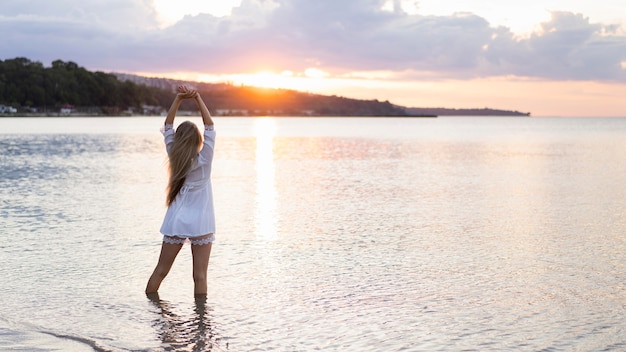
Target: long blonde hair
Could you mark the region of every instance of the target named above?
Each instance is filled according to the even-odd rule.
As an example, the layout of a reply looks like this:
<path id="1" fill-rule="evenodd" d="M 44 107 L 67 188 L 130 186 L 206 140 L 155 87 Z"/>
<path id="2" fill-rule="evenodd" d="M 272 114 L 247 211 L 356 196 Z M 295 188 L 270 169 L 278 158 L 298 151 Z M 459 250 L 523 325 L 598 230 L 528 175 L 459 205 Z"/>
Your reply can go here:
<path id="1" fill-rule="evenodd" d="M 185 181 L 186 177 L 197 161 L 197 157 L 199 149 L 202 144 L 202 136 L 197 126 L 193 123 L 189 121 L 184 121 L 176 129 L 173 142 L 170 149 L 168 166 L 169 174 L 169 179 L 167 189 L 167 196 L 166 205 L 171 205 L 182 188 Z"/>

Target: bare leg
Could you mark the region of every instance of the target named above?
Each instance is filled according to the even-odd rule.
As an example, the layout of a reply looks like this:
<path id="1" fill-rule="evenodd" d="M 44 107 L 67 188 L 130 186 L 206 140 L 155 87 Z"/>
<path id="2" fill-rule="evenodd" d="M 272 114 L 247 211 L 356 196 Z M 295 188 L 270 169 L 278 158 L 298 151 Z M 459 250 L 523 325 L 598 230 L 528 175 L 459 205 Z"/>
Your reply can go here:
<path id="1" fill-rule="evenodd" d="M 207 291 L 207 272 L 210 256 L 212 246 L 212 242 L 207 244 L 195 245 L 191 246 L 193 261 L 193 269 L 194 291 L 194 295 L 206 295 Z M 211 236 L 209 235 L 198 238 L 199 240 Z"/>
<path id="2" fill-rule="evenodd" d="M 182 247 L 182 244 L 172 244 L 163 242 L 162 244 L 160 256 L 157 265 L 154 270 L 147 284 L 145 292 L 148 294 L 157 292 L 163 279 L 167 276 L 172 266 L 177 255 Z"/>

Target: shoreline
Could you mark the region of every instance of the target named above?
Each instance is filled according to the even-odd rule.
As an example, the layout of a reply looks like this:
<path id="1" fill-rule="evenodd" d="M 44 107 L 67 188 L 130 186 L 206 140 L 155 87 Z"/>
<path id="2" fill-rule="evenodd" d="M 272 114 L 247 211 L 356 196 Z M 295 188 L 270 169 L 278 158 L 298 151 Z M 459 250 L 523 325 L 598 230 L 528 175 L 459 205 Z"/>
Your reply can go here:
<path id="1" fill-rule="evenodd" d="M 241 117 L 254 118 L 272 117 L 273 118 L 438 118 L 438 115 L 228 115 L 212 114 L 213 117 L 228 118 L 228 117 L 241 118 Z M 26 114 L 0 114 L 0 118 L 83 118 L 120 117 L 128 118 L 157 117 L 164 117 L 164 115 L 151 115 L 129 114 L 83 114 L 75 113 L 71 114 L 31 113 Z M 176 115 L 178 116 L 199 116 L 199 113 L 188 112 Z"/>

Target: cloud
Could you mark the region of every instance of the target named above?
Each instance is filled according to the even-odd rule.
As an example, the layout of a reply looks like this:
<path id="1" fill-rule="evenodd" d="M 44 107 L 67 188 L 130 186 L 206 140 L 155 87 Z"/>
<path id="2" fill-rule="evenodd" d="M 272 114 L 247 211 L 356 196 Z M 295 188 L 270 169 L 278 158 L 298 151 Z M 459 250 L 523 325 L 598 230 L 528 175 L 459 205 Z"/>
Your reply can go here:
<path id="1" fill-rule="evenodd" d="M 244 72 L 263 69 L 288 70 L 299 72 L 311 67 L 317 67 L 337 75 L 358 71 L 398 71 L 414 77 L 468 78 L 512 75 L 542 79 L 626 81 L 626 73 L 621 63 L 626 61 L 626 38 L 622 29 L 612 25 L 593 23 L 581 14 L 553 11 L 551 20 L 541 25 L 541 30 L 525 38 L 518 38 L 508 28 L 491 26 L 484 18 L 470 13 L 459 13 L 447 16 L 427 16 L 405 13 L 397 3 L 393 11 L 383 10 L 386 0 L 244 0 L 228 17 L 217 17 L 207 14 L 187 16 L 173 26 L 159 29 L 157 15 L 148 0 L 85 1 L 81 0 L 40 1 L 4 1 L 0 6 L 0 34 L 5 42 L 1 54 L 3 59 L 22 56 L 48 63 L 55 59 L 70 60 L 88 68 L 122 71 L 158 72 L 187 71 L 214 73 Z"/>
<path id="2" fill-rule="evenodd" d="M 41 0 L 6 0 L 0 3 L 0 15 L 3 22 L 8 19 L 24 23 L 38 23 L 42 25 L 52 22 L 82 23 L 85 27 L 98 26 L 111 26 L 117 30 L 126 30 L 159 25 L 151 0 L 57 0 L 53 1 Z M 45 27 L 39 27 L 33 29 L 45 29 Z"/>
<path id="3" fill-rule="evenodd" d="M 626 75 L 619 64 L 626 59 L 626 36 L 617 33 L 614 27 L 597 24 L 592 24 L 580 14 L 575 14 L 567 12 L 553 12 L 551 21 L 543 23 L 540 31 L 525 39 L 517 39 L 509 32 L 505 30 L 496 33 L 485 54 L 488 65 L 482 70 L 487 74 L 510 74 L 533 77 L 567 80 L 626 80 Z"/>

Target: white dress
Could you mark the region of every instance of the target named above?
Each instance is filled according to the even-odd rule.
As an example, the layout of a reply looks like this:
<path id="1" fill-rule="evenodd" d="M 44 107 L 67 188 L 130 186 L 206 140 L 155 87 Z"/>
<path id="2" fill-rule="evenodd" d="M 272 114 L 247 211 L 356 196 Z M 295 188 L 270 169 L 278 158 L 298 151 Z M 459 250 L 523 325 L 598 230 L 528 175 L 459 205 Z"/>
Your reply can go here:
<path id="1" fill-rule="evenodd" d="M 163 235 L 184 238 L 192 238 L 215 233 L 215 220 L 211 180 L 211 169 L 214 152 L 214 147 L 216 134 L 212 126 L 205 125 L 203 146 L 199 153 L 197 163 L 187 176 L 182 188 L 167 210 L 160 231 Z M 164 137 L 166 148 L 169 155 L 175 132 L 172 125 L 166 125 L 161 131 Z"/>

